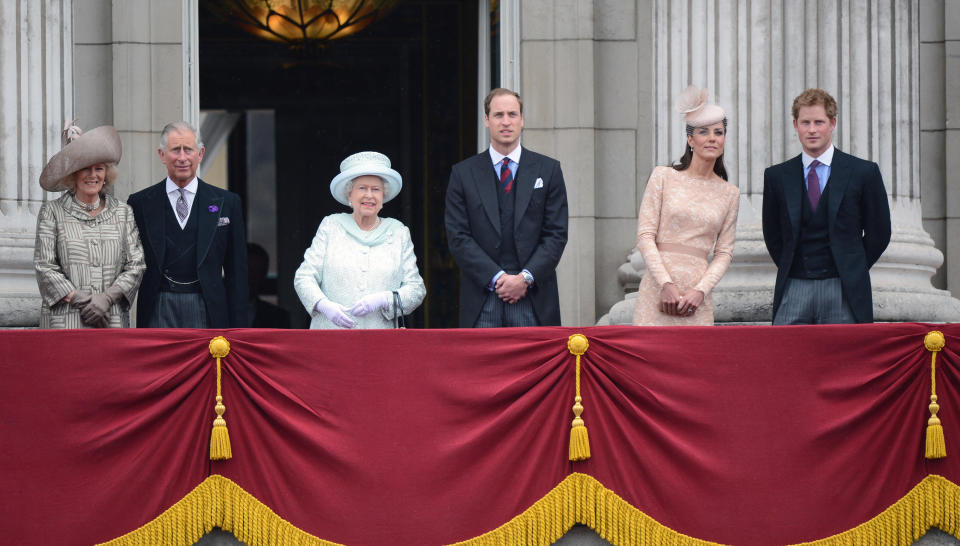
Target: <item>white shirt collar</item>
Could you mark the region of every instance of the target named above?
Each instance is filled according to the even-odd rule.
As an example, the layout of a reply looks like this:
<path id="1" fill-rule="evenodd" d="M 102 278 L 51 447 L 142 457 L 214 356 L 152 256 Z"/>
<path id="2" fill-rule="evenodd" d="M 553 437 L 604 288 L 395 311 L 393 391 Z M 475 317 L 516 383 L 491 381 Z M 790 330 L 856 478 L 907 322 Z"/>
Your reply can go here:
<path id="1" fill-rule="evenodd" d="M 184 188 L 188 193 L 192 194 L 196 194 L 198 187 L 198 178 L 195 176 Z M 168 176 L 166 179 L 166 193 L 169 194 L 178 190 L 179 186 L 172 181 Z"/>
<path id="2" fill-rule="evenodd" d="M 491 157 L 494 164 L 495 165 L 502 162 L 505 157 L 509 157 L 510 160 L 514 163 L 519 164 L 519 160 L 521 155 L 521 146 L 522 145 L 518 144 L 515 149 L 508 154 L 504 155 L 495 150 L 491 145 L 489 148 L 489 152 Z"/>
<path id="3" fill-rule="evenodd" d="M 835 149 L 834 145 L 832 143 L 825 152 L 823 152 L 820 156 L 815 158 L 809 155 L 804 151 L 802 152 L 801 157 L 803 168 L 807 169 L 814 159 L 818 160 L 822 164 L 829 166 L 831 165 Z"/>

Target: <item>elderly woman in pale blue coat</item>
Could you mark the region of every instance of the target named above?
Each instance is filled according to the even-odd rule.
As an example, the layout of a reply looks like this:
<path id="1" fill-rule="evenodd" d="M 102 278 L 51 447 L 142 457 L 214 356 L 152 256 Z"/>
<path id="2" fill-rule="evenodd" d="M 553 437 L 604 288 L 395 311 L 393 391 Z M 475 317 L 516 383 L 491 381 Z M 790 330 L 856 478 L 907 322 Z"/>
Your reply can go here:
<path id="1" fill-rule="evenodd" d="M 340 165 L 341 172 L 331 181 L 330 190 L 335 199 L 352 208 L 352 212 L 335 214 L 324 218 L 295 275 L 294 286 L 305 308 L 312 315 L 310 329 L 337 328 L 393 328 L 399 315 L 408 315 L 420 305 L 425 295 L 425 287 L 418 270 L 409 229 L 396 219 L 379 217 L 383 204 L 396 196 L 402 187 L 400 174 L 391 168 L 389 158 L 377 152 L 361 152 L 347 157 Z"/>

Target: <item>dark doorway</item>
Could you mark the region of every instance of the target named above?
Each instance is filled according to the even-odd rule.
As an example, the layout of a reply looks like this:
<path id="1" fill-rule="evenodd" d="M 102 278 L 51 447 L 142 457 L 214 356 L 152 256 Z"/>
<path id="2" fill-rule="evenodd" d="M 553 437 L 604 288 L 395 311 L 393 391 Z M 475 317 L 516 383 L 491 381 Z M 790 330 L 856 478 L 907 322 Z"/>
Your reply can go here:
<path id="1" fill-rule="evenodd" d="M 476 0 L 401 0 L 383 18 L 358 33 L 307 53 L 254 37 L 233 26 L 200 5 L 200 109 L 243 113 L 253 110 L 273 112 L 276 175 L 276 293 L 280 305 L 292 313 L 295 327 L 306 327 L 309 319 L 293 288 L 293 276 L 323 216 L 347 210 L 329 194 L 329 184 L 344 157 L 360 150 L 375 150 L 386 154 L 403 177 L 403 190 L 397 198 L 385 205 L 381 215 L 399 219 L 411 229 L 420 271 L 427 285 L 427 297 L 412 319 L 417 327 L 456 327 L 459 273 L 447 250 L 443 226 L 444 195 L 451 165 L 476 152 L 478 6 Z M 229 145 L 228 186 L 244 198 L 249 212 L 258 180 L 241 157 L 250 154 L 249 123 L 237 123 L 229 140 L 246 145 Z"/>

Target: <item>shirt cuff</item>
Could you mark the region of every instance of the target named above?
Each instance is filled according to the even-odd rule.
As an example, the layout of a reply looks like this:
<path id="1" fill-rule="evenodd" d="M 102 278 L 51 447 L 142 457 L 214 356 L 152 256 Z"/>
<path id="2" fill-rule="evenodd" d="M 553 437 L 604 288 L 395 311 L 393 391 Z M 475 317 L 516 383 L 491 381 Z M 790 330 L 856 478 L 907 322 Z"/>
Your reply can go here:
<path id="1" fill-rule="evenodd" d="M 505 270 L 500 270 L 493 278 L 487 287 L 489 291 L 494 291 L 498 279 L 505 274 Z"/>

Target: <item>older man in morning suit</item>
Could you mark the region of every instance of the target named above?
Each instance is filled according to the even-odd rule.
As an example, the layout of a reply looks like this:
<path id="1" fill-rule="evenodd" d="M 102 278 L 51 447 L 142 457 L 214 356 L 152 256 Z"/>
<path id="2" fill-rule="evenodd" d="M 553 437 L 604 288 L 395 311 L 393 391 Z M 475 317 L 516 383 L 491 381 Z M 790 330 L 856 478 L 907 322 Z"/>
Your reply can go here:
<path id="1" fill-rule="evenodd" d="M 793 123 L 803 149 L 801 155 L 765 170 L 762 224 L 766 246 L 778 268 L 773 305 L 774 325 L 790 324 L 863 323 L 874 321 L 869 271 L 888 245 L 891 235 L 890 213 L 885 187 L 877 164 L 843 153 L 832 145 L 832 134 L 837 122 L 835 100 L 822 89 L 807 89 L 793 101 Z"/>
<path id="2" fill-rule="evenodd" d="M 203 157 L 204 147 L 198 131 L 184 121 L 169 123 L 162 131 L 159 155 L 168 172 L 167 179 L 130 196 L 128 202 L 133 209 L 143 245 L 147 268 L 139 292 L 137 318 L 137 327 L 165 327 L 208 328 L 244 327 L 248 325 L 248 296 L 246 238 L 241 202 L 237 194 L 206 184 L 195 175 Z"/>
<path id="3" fill-rule="evenodd" d="M 488 150 L 456 164 L 452 170 L 446 196 L 445 224 L 449 249 L 461 270 L 459 322 L 461 327 L 482 327 L 560 325 L 560 316 L 556 269 L 567 241 L 568 213 L 565 185 L 559 162 L 520 146 L 520 138 L 523 127 L 522 102 L 518 94 L 499 87 L 490 92 L 484 101 L 485 125 L 489 128 L 491 142 Z"/>

